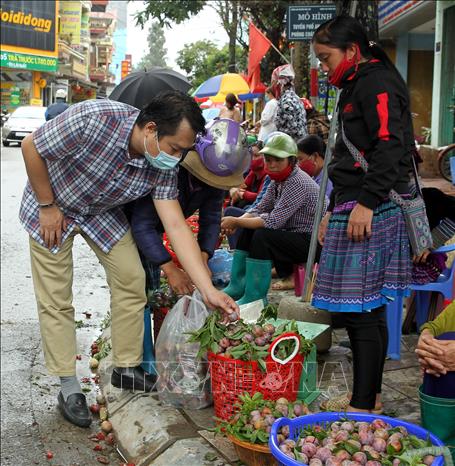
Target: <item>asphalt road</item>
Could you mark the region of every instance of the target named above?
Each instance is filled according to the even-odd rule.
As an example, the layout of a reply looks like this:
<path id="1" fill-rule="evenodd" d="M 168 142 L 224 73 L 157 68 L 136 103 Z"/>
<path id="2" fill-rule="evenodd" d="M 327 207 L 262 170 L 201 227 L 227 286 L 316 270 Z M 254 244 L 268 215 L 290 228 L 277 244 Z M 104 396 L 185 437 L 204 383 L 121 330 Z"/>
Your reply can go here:
<path id="1" fill-rule="evenodd" d="M 95 421 L 90 429 L 82 429 L 72 426 L 63 419 L 55 405 L 59 389 L 58 379 L 48 375 L 44 365 L 29 260 L 28 235 L 19 223 L 18 211 L 27 176 L 19 147 L 1 148 L 1 153 L 1 462 L 3 466 L 56 465 L 68 466 L 85 465 L 100 465 L 95 456 L 102 454 L 109 457 L 111 466 L 121 464 L 121 459 L 112 447 L 108 447 L 101 453 L 93 451 L 95 443 L 87 438 L 100 429 Z M 74 262 L 74 290 L 75 320 L 83 320 L 84 327 L 77 331 L 79 350 L 83 360 L 78 361 L 78 376 L 83 377 L 91 376 L 88 366 L 90 344 L 99 334 L 100 323 L 109 308 L 109 295 L 103 270 L 95 255 L 79 236 L 75 241 L 73 250 Z M 94 402 L 97 387 L 91 382 L 85 386 L 93 388 L 87 395 L 90 402 Z M 91 319 L 87 319 L 83 312 L 92 313 Z M 50 460 L 46 456 L 49 451 L 54 455 Z"/>

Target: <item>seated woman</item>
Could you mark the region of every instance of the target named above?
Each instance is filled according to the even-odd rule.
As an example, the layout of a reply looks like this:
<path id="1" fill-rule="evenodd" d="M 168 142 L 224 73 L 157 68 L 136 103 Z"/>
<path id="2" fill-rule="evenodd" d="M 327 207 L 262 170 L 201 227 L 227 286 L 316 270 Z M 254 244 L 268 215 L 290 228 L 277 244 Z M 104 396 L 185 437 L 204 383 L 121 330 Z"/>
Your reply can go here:
<path id="1" fill-rule="evenodd" d="M 425 323 L 421 328 L 421 332 L 416 349 L 422 371 L 424 373 L 423 392 L 427 395 L 435 397 L 455 399 L 455 302 L 452 302 L 435 320 Z"/>
<path id="2" fill-rule="evenodd" d="M 267 174 L 272 180 L 263 198 L 256 208 L 238 218 L 225 216 L 222 220 L 221 227 L 226 234 L 231 234 L 238 228 L 243 228 L 233 259 L 230 285 L 223 291 L 238 300 L 238 304 L 245 304 L 260 299 L 266 300 L 267 293 L 271 282 L 271 271 L 274 264 L 279 277 L 292 279 L 293 264 L 305 262 L 307 258 L 319 190 L 318 185 L 298 167 L 296 161 L 297 145 L 289 135 L 277 132 L 270 136 L 260 153 L 264 154 Z"/>
<path id="3" fill-rule="evenodd" d="M 239 123 L 241 122 L 241 115 L 240 111 L 236 106 L 239 102 L 236 97 L 233 93 L 226 94 L 225 102 L 225 106 L 220 109 L 219 118 L 231 119 Z"/>
<path id="4" fill-rule="evenodd" d="M 319 136 L 311 135 L 299 140 L 297 144 L 298 149 L 298 153 L 297 157 L 300 168 L 311 176 L 315 180 L 318 185 L 320 185 L 322 180 L 324 162 L 326 146 L 322 139 Z M 329 198 L 333 188 L 332 182 L 328 179 L 326 190 L 326 196 Z"/>
<path id="5" fill-rule="evenodd" d="M 261 190 L 266 176 L 265 169 L 264 159 L 263 155 L 259 153 L 260 148 L 262 148 L 260 143 L 257 142 L 251 146 L 252 158 L 250 165 L 250 169 L 243 183 L 238 187 L 230 189 L 231 205 L 242 210 L 254 203 L 258 195 Z M 226 215 L 230 215 L 227 212 Z"/>

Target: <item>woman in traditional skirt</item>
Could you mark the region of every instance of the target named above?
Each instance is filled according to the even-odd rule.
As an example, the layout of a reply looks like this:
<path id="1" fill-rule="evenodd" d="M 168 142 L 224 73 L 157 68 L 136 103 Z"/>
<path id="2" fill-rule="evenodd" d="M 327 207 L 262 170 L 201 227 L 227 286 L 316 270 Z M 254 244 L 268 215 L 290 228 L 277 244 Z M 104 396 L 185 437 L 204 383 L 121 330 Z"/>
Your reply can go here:
<path id="1" fill-rule="evenodd" d="M 369 42 L 365 30 L 353 17 L 339 16 L 321 25 L 313 36 L 314 50 L 328 76 L 330 84 L 342 89 L 339 102 L 339 129 L 332 161 L 329 166 L 329 175 L 334 187 L 331 195 L 329 208 L 320 225 L 319 240 L 323 247 L 313 299 L 313 306 L 336 313 L 338 323 L 347 329 L 353 354 L 353 395 L 327 401 L 325 408 L 332 410 L 379 412 L 382 408 L 380 397 L 383 371 L 388 341 L 385 305 L 395 298 L 406 295 L 412 268 L 409 242 L 402 210 L 387 197 L 392 188 L 402 195 L 409 194 L 409 172 L 411 168 L 411 151 L 414 146 L 413 132 L 407 88 L 402 78 L 383 50 L 373 42 Z M 366 174 L 355 160 L 342 140 L 341 125 L 347 137 L 361 153 L 369 164 Z"/>

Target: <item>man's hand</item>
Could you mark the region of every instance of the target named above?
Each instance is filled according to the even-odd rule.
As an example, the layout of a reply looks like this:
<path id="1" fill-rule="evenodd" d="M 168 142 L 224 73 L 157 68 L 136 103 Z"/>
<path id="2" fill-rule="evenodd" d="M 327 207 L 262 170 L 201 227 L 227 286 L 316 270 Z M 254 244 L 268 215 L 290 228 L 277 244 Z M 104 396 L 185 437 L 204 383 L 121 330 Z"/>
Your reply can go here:
<path id="1" fill-rule="evenodd" d="M 347 235 L 349 239 L 356 242 L 360 242 L 367 238 L 371 238 L 371 228 L 373 216 L 373 210 L 366 207 L 360 204 L 357 204 L 352 211 L 350 215 L 347 230 Z"/>
<path id="2" fill-rule="evenodd" d="M 228 216 L 227 217 L 223 217 L 221 221 L 221 232 L 224 234 L 229 235 L 234 234 L 237 228 L 237 217 Z"/>
<path id="3" fill-rule="evenodd" d="M 203 293 L 204 302 L 209 308 L 214 310 L 217 309 L 222 310 L 225 314 L 230 314 L 234 312 L 239 312 L 239 307 L 231 297 L 224 293 L 218 290 L 213 286 L 212 289 L 207 292 Z"/>
<path id="4" fill-rule="evenodd" d="M 191 280 L 185 271 L 179 269 L 172 261 L 160 266 L 166 275 L 169 285 L 174 292 L 178 295 L 192 294 L 194 290 L 194 286 Z"/>
<path id="5" fill-rule="evenodd" d="M 442 363 L 447 371 L 455 371 L 455 340 L 437 340 L 440 345 L 439 347 L 443 353 L 439 359 Z"/>
<path id="6" fill-rule="evenodd" d="M 325 238 L 326 233 L 328 226 L 329 221 L 331 214 L 331 212 L 327 212 L 320 222 L 318 232 L 318 240 L 321 246 L 323 245 Z"/>
<path id="7" fill-rule="evenodd" d="M 40 227 L 39 232 L 45 243 L 50 250 L 54 245 L 61 246 L 62 232 L 67 230 L 67 223 L 62 211 L 56 205 L 51 207 L 41 208 L 39 212 L 39 219 Z"/>

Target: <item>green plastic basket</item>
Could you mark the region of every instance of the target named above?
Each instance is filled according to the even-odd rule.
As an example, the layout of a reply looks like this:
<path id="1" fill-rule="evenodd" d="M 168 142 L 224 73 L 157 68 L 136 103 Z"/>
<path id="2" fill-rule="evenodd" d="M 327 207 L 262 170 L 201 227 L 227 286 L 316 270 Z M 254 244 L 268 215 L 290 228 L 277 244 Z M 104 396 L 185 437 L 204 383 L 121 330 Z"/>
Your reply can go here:
<path id="1" fill-rule="evenodd" d="M 455 399 L 442 398 L 430 396 L 422 392 L 422 386 L 420 386 L 419 391 L 421 415 L 421 422 L 423 427 L 431 432 L 438 437 L 450 448 L 452 457 L 455 462 Z"/>

